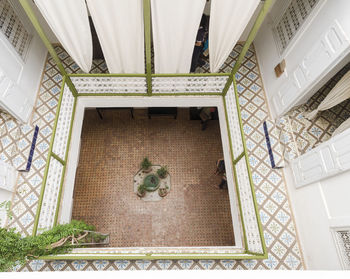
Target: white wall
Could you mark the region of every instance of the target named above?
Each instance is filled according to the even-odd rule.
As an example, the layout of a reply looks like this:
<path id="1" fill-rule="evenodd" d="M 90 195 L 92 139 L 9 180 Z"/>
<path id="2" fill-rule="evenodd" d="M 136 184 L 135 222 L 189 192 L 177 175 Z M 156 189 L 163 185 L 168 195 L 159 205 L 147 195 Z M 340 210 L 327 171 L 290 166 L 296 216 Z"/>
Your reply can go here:
<path id="1" fill-rule="evenodd" d="M 285 171 L 288 189 L 296 222 L 298 232 L 306 265 L 308 269 L 320 269 L 325 270 L 342 269 L 341 263 L 332 234 L 332 229 L 339 227 L 350 227 L 350 204 L 349 200 L 350 194 L 350 171 L 341 174 L 297 189 L 294 184 L 290 168 L 288 166 Z"/>
<path id="2" fill-rule="evenodd" d="M 11 2 L 16 10 L 18 16 L 20 16 L 22 22 L 25 26 L 32 36 L 32 38 L 27 55 L 26 60 L 23 66 L 23 70 L 19 80 L 19 84 L 24 88 L 26 88 L 26 92 L 34 104 L 38 92 L 39 86 L 40 81 L 44 66 L 44 63 L 48 52 L 42 41 L 19 3 L 19 1 L 12 1 Z M 33 6 L 35 5 L 31 1 L 27 1 Z"/>
<path id="3" fill-rule="evenodd" d="M 12 46 L 3 34 L 0 34 L 0 70 L 2 71 L 3 79 L 0 84 L 1 90 L 0 89 L 2 107 L 19 120 L 23 122 L 29 122 L 32 110 L 35 104 L 47 51 L 23 10 L 18 1 L 11 1 L 13 7 L 18 16 L 21 20 L 23 25 L 32 37 L 24 60 L 20 57 Z M 12 87 L 8 85 L 12 83 Z"/>
<path id="4" fill-rule="evenodd" d="M 318 73 L 314 76 L 309 76 L 305 86 L 289 93 L 298 96 L 289 96 L 293 101 L 282 109 L 272 103 L 273 96 L 276 95 L 281 88 L 292 76 L 294 70 L 301 66 L 300 74 L 308 75 L 307 70 L 303 66 L 307 54 L 315 46 L 315 42 L 320 41 L 320 38 L 330 27 L 336 20 L 344 31 L 344 35 L 348 38 L 350 37 L 350 18 L 347 13 L 350 9 L 350 1 L 346 0 L 322 0 L 306 20 L 283 54 L 279 55 L 272 31 L 273 22 L 282 12 L 283 1 L 276 1 L 270 12 L 261 27 L 254 42 L 263 81 L 267 96 L 274 116 L 285 112 L 293 106 L 304 102 L 316 92 L 341 66 L 345 64 L 344 58 L 350 51 L 350 47 L 345 54 L 342 49 L 335 57 L 332 57 L 334 63 L 330 65 L 320 66 L 317 70 Z M 286 63 L 286 73 L 277 79 L 274 72 L 274 67 L 285 58 Z"/>

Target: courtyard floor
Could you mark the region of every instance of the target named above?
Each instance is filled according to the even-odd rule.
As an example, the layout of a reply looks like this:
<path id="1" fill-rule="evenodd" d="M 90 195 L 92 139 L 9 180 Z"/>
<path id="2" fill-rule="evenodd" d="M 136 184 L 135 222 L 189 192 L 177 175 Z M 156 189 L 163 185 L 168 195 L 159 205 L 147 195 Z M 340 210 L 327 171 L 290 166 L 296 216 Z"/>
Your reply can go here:
<path id="1" fill-rule="evenodd" d="M 134 120 L 128 110 L 111 110 L 103 111 L 103 121 L 99 118 L 96 110 L 86 110 L 83 124 L 80 157 L 75 184 L 73 213 L 71 218 L 85 221 L 89 224 L 95 225 L 98 231 L 110 233 L 110 247 L 189 246 L 234 246 L 234 238 L 228 191 L 215 188 L 221 180 L 215 173 L 216 160 L 223 157 L 219 121 L 211 120 L 206 130 L 201 131 L 200 120 L 189 120 L 189 109 L 179 107 L 177 119 L 170 117 L 147 117 L 147 109 L 134 109 Z M 147 202 L 140 199 L 133 191 L 133 177 L 139 169 L 141 160 L 147 156 L 154 165 L 167 165 L 171 178 L 171 192 L 160 201 Z"/>

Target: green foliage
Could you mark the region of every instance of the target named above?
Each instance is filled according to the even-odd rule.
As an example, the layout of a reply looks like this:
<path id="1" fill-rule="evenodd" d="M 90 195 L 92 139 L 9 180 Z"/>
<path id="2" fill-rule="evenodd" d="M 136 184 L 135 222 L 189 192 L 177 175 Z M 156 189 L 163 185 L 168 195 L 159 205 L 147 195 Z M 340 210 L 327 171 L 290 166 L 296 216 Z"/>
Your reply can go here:
<path id="1" fill-rule="evenodd" d="M 11 201 L 4 201 L 0 203 L 0 209 L 3 208 L 5 209 L 6 213 L 7 216 L 10 221 L 13 217 L 13 215 L 11 209 Z"/>
<path id="2" fill-rule="evenodd" d="M 162 166 L 161 168 L 157 170 L 157 173 L 160 178 L 165 178 L 168 173 L 167 166 Z"/>
<path id="3" fill-rule="evenodd" d="M 162 197 L 164 197 L 167 193 L 168 192 L 166 188 L 159 188 L 158 192 L 159 190 L 159 195 Z"/>
<path id="4" fill-rule="evenodd" d="M 84 242 L 89 243 L 100 243 L 104 241 L 108 236 L 109 235 L 103 234 L 98 233 L 93 232 L 89 233 L 84 239 Z"/>
<path id="5" fill-rule="evenodd" d="M 26 261 L 37 258 L 41 256 L 65 253 L 69 252 L 73 247 L 72 243 L 68 241 L 61 246 L 55 248 L 49 247 L 54 243 L 69 236 L 79 237 L 85 230 L 95 231 L 95 227 L 88 225 L 82 221 L 72 220 L 70 224 L 58 225 L 50 230 L 46 231 L 39 235 L 35 236 L 29 236 L 23 237 L 13 229 L 0 228 L 0 271 L 2 272 L 7 271 L 17 264 L 25 264 Z"/>
<path id="6" fill-rule="evenodd" d="M 140 184 L 138 187 L 138 191 L 141 195 L 142 194 L 146 192 L 146 185 L 144 184 Z"/>
<path id="7" fill-rule="evenodd" d="M 151 167 L 152 165 L 152 164 L 146 156 L 141 163 L 141 168 L 146 170 L 147 169 Z"/>

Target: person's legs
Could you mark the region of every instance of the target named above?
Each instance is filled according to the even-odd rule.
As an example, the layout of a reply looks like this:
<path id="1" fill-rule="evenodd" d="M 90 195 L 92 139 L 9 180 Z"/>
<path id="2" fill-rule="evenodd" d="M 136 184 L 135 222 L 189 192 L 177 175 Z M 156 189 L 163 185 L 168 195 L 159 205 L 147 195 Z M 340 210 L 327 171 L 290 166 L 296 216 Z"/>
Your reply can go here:
<path id="1" fill-rule="evenodd" d="M 203 131 L 207 128 L 209 120 L 204 120 L 206 121 L 201 121 L 201 130 Z"/>
<path id="2" fill-rule="evenodd" d="M 223 189 L 226 184 L 227 183 L 225 179 L 222 179 L 220 185 L 219 183 L 219 188 L 222 189 Z"/>
<path id="3" fill-rule="evenodd" d="M 201 51 L 201 47 L 199 46 L 195 46 L 194 49 L 192 59 L 190 72 L 194 73 L 198 65 L 198 62 Z"/>

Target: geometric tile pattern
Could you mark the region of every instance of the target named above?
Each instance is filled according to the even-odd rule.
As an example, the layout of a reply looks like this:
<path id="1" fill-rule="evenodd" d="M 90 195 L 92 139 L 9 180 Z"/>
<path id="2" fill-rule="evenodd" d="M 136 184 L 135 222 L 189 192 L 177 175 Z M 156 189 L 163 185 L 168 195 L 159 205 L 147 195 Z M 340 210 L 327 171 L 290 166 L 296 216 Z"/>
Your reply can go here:
<path id="1" fill-rule="evenodd" d="M 24 168 L 28 157 L 26 149 L 30 148 L 32 137 L 26 136 L 36 124 L 39 128 L 39 132 L 34 153 L 32 166 L 30 172 L 22 172 L 18 174 L 17 190 L 14 194 L 12 200 L 12 205 L 13 219 L 8 222 L 9 227 L 14 228 L 23 235 L 28 235 L 32 234 L 35 217 L 39 199 L 52 131 L 62 82 L 62 77 L 53 59 L 48 55 L 44 68 L 43 74 L 35 107 L 34 107 L 31 125 L 19 125 L 24 136 L 17 143 L 18 148 L 14 148 L 14 142 L 21 136 L 14 133 L 17 129 L 13 128 L 16 122 L 12 118 L 1 115 L 0 119 L 6 120 L 3 125 L 1 122 L 1 139 L 2 147 L 0 156 L 3 161 L 11 159 L 14 167 Z M 81 71 L 74 62 L 61 47 L 57 46 L 54 48 L 62 61 L 68 73 L 80 73 Z M 93 64 L 92 71 L 96 73 L 106 72 L 106 66 L 103 60 L 95 60 Z"/>
<path id="2" fill-rule="evenodd" d="M 31 167 L 30 172 L 22 172 L 18 174 L 17 189 L 12 198 L 12 205 L 13 219 L 8 221 L 8 225 L 24 235 L 28 235 L 32 233 L 34 219 L 39 198 L 43 173 L 45 167 L 52 126 L 55 114 L 55 108 L 57 105 L 57 99 L 60 89 L 61 76 L 57 76 L 52 73 L 57 73 L 56 67 L 50 58 L 45 65 L 47 72 L 43 75 L 38 99 L 33 113 L 31 125 L 19 125 L 20 129 L 24 135 L 28 135 L 36 124 L 39 128 L 39 131 Z M 28 154 L 25 150 L 30 148 L 32 138 L 26 136 L 21 138 L 17 144 L 18 148 L 17 152 L 13 153 L 8 152 L 9 148 L 3 146 L 1 154 L 2 158 L 8 155 L 13 164 L 16 168 L 25 169 L 24 164 L 28 159 Z M 5 124 L 8 127 L 12 119 L 8 119 Z M 47 75 L 53 74 L 52 79 Z M 12 136 L 13 140 L 17 139 Z"/>
<path id="3" fill-rule="evenodd" d="M 303 116 L 308 112 L 317 108 L 330 91 L 336 84 L 350 69 L 350 63 L 348 63 L 311 97 L 305 104 L 293 109 L 285 115 L 290 118 L 286 120 L 290 122 L 292 133 L 298 149 L 298 153 L 302 155 L 308 151 L 331 138 L 332 134 L 339 125 L 350 117 L 350 99 L 346 100 L 339 104 L 325 111 L 320 111 L 314 119 L 310 120 L 307 119 Z"/>
<path id="4" fill-rule="evenodd" d="M 51 156 L 48 169 L 47 178 L 43 197 L 42 206 L 40 210 L 38 225 L 38 232 L 44 231 L 53 227 L 55 214 L 57 205 L 61 178 L 63 174 L 63 165 L 57 160 Z"/>
<path id="5" fill-rule="evenodd" d="M 255 54 L 254 46 L 252 45 L 247 53 L 243 62 L 236 75 L 237 89 L 239 96 L 239 101 L 241 108 L 241 114 L 243 125 L 249 156 L 249 162 L 251 167 L 253 183 L 255 187 L 256 197 L 263 227 L 265 240 L 268 252 L 268 259 L 261 261 L 261 267 L 271 269 L 300 269 L 303 267 L 301 254 L 297 239 L 295 226 L 293 220 L 282 170 L 276 170 L 271 168 L 270 160 L 267 150 L 263 127 L 263 122 L 268 120 L 269 114 L 259 69 Z M 273 144 L 277 139 L 272 135 L 271 140 Z"/>
<path id="6" fill-rule="evenodd" d="M 64 89 L 58 118 L 57 123 L 52 150 L 52 152 L 59 156 L 63 160 L 65 160 L 67 145 L 68 145 L 69 129 L 70 129 L 75 98 L 67 85 L 65 85 Z"/>
<path id="7" fill-rule="evenodd" d="M 27 162 L 28 160 L 32 145 L 33 136 L 35 130 L 33 126 L 29 125 L 23 125 L 9 114 L 6 112 L 0 112 L 0 158 L 1 160 L 10 164 L 18 170 L 26 169 Z"/>
<path id="8" fill-rule="evenodd" d="M 251 252 L 260 254 L 264 253 L 259 231 L 258 223 L 257 218 L 255 212 L 254 204 L 250 184 L 246 161 L 245 156 L 235 164 L 236 173 L 237 175 L 238 187 L 240 195 L 243 221 L 246 233 L 247 245 L 247 249 Z"/>
<path id="9" fill-rule="evenodd" d="M 181 93 L 189 93 L 193 92 L 200 93 L 198 92 L 207 93 L 221 93 L 223 90 L 229 76 L 208 76 L 206 77 L 156 77 L 152 78 L 152 93 L 156 94 L 159 93 L 174 93 L 172 94 Z"/>
<path id="10" fill-rule="evenodd" d="M 264 120 L 268 120 L 269 114 L 254 48 L 251 46 L 236 76 L 242 118 L 249 156 L 249 161 L 251 168 L 258 206 L 268 253 L 268 259 L 264 260 L 155 260 L 95 260 L 48 261 L 38 260 L 32 261 L 23 267 L 18 266 L 16 270 L 28 271 L 39 270 L 47 271 L 54 270 L 108 270 L 141 269 L 303 269 L 303 262 L 289 201 L 282 170 L 271 169 L 262 125 Z M 33 123 L 40 127 L 40 134 L 46 133 L 44 138 L 38 139 L 38 143 L 48 140 L 52 128 L 45 115 L 54 109 L 49 108 L 48 101 L 57 99 L 60 81 L 57 70 L 54 66 L 52 59 L 48 59 L 44 72 L 44 78 L 41 87 Z M 24 225 L 27 212 L 33 216 L 33 207 L 37 206 L 35 200 L 30 207 L 24 200 L 32 192 L 38 198 L 44 165 L 40 169 L 33 168 L 31 175 L 20 180 L 20 189 L 26 189 L 27 193 L 24 197 L 17 193 L 15 201 L 16 209 L 14 213 L 17 225 L 21 231 L 30 231 L 30 224 Z M 242 45 L 238 44 L 234 49 L 222 67 L 220 72 L 230 72 Z M 71 58 L 61 49 L 59 55 L 70 72 L 75 72 L 79 70 Z M 94 72 L 102 72 L 105 68 L 104 61 L 99 61 L 94 68 Z M 208 71 L 208 64 L 196 70 L 203 72 Z M 56 85 L 58 89 L 56 93 L 52 92 Z M 40 106 L 45 106 L 39 113 Z"/>
<path id="11" fill-rule="evenodd" d="M 145 94 L 147 93 L 147 86 L 145 77 L 71 77 L 71 79 L 77 91 L 77 92 L 87 94 L 91 93 L 98 94 L 98 93 L 103 94 L 119 93 L 124 94 L 132 93 Z"/>

